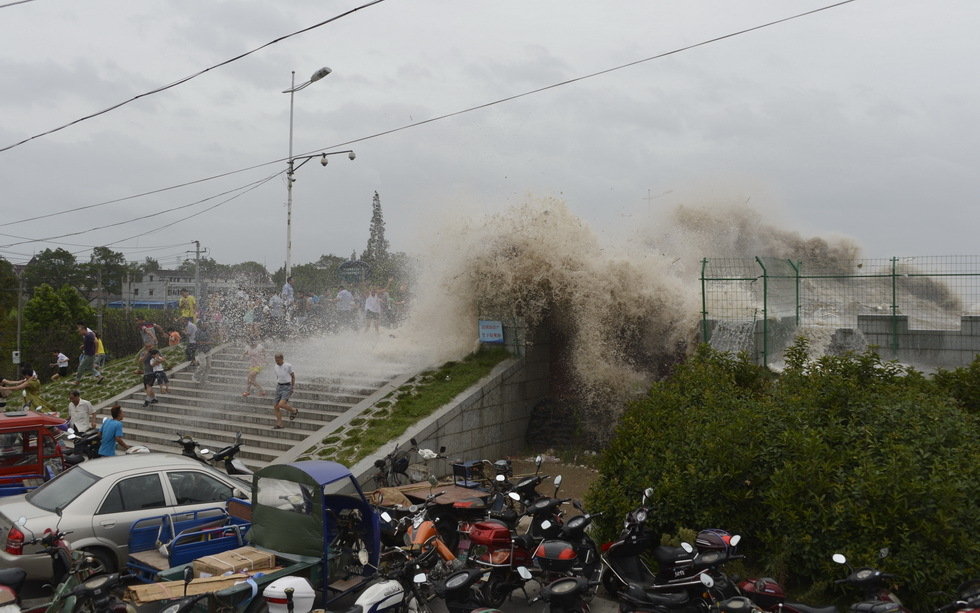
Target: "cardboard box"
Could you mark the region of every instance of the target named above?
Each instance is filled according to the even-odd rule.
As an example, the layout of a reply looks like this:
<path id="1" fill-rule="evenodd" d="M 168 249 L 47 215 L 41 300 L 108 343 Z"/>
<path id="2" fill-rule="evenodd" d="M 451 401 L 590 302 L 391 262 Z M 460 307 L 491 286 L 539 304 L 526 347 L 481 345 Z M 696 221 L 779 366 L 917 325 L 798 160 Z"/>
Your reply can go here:
<path id="1" fill-rule="evenodd" d="M 275 554 L 261 551 L 253 547 L 247 546 L 200 558 L 193 561 L 192 566 L 196 577 L 203 578 L 247 571 L 269 569 L 275 566 Z"/>

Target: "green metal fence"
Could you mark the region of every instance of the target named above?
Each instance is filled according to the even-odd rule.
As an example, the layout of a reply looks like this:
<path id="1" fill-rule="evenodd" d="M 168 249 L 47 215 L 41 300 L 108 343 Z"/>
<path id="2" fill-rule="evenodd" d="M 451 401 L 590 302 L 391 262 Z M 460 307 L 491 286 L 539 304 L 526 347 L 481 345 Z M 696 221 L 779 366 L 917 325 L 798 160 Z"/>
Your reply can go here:
<path id="1" fill-rule="evenodd" d="M 702 339 L 721 350 L 747 353 L 758 363 L 769 365 L 781 358 L 782 350 L 800 333 L 827 343 L 840 341 L 848 331 L 859 331 L 892 358 L 909 349 L 938 350 L 946 348 L 963 353 L 952 361 L 957 363 L 970 359 L 973 343 L 955 335 L 973 335 L 973 323 L 980 325 L 980 256 L 929 256 L 882 259 L 817 258 L 801 261 L 768 257 L 703 259 L 701 269 L 702 317 Z"/>

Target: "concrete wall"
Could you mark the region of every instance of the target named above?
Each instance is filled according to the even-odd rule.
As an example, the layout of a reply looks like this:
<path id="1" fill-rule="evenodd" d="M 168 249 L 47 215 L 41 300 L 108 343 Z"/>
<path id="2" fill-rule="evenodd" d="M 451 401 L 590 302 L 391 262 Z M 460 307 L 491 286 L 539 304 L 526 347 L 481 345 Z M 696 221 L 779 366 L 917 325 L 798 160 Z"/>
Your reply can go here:
<path id="1" fill-rule="evenodd" d="M 908 316 L 901 316 L 867 314 L 857 316 L 857 328 L 841 328 L 835 331 L 828 352 L 836 354 L 845 351 L 861 352 L 874 345 L 879 355 L 886 360 L 894 359 L 926 372 L 940 368 L 953 368 L 969 365 L 980 352 L 980 315 L 961 316 L 961 330 L 929 330 L 909 329 Z M 768 358 L 771 365 L 793 341 L 797 333 L 795 318 L 769 319 L 768 331 L 770 338 Z M 763 354 L 763 321 L 748 322 L 749 326 L 754 326 L 754 333 L 746 336 L 745 340 L 752 347 L 740 347 L 736 350 L 749 350 L 756 363 L 761 363 Z M 709 338 L 713 337 L 717 321 L 709 321 Z M 723 351 L 730 348 L 715 346 Z M 897 349 L 892 347 L 897 340 Z"/>
<path id="2" fill-rule="evenodd" d="M 360 482 L 366 482 L 374 471 L 373 463 L 378 456 L 388 452 L 396 444 L 401 448 L 407 448 L 411 438 L 415 438 L 423 448 L 437 449 L 446 446 L 446 455 L 451 459 L 479 460 L 484 459 L 494 460 L 519 452 L 524 448 L 526 432 L 533 407 L 550 395 L 550 349 L 542 343 L 524 347 L 522 356 L 510 358 L 497 365 L 492 372 L 433 414 L 421 420 L 411 427 L 399 438 L 389 442 L 382 451 L 358 462 L 351 470 Z M 451 474 L 449 462 L 439 460 L 429 464 L 436 474 Z"/>
<path id="3" fill-rule="evenodd" d="M 886 359 L 895 359 L 923 370 L 929 370 L 935 368 L 953 368 L 969 365 L 980 352 L 980 316 L 970 315 L 961 317 L 961 330 L 909 330 L 908 316 L 874 315 L 858 315 L 858 328 L 863 335 L 868 346 L 877 346 L 879 355 Z M 897 350 L 893 350 L 893 343 L 897 339 Z"/>

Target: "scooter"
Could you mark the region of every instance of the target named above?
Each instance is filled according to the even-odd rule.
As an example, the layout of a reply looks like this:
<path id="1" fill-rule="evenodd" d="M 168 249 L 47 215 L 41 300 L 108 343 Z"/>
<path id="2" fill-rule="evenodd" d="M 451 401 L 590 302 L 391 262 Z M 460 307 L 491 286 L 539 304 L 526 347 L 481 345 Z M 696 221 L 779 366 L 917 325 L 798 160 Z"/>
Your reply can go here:
<path id="1" fill-rule="evenodd" d="M 182 449 L 181 455 L 197 460 L 205 464 L 223 468 L 228 475 L 252 475 L 254 471 L 245 466 L 243 462 L 235 457 L 240 451 L 242 443 L 242 433 L 237 431 L 234 443 L 224 447 L 216 452 L 212 452 L 207 448 L 202 448 L 199 443 L 189 436 L 177 432 L 178 438 L 172 442 L 181 445 Z"/>
<path id="2" fill-rule="evenodd" d="M 68 465 L 76 465 L 88 459 L 95 459 L 99 457 L 99 448 L 101 444 L 101 430 L 92 427 L 79 435 L 73 428 L 69 428 L 66 436 L 67 440 L 71 442 L 72 446 L 71 450 L 66 453 L 64 457 L 64 462 Z"/>
<path id="3" fill-rule="evenodd" d="M 843 554 L 837 553 L 831 557 L 835 563 L 847 566 L 849 573 L 846 578 L 835 580 L 837 584 L 846 583 L 852 585 L 861 590 L 863 602 L 886 602 L 895 603 L 901 611 L 908 613 L 908 609 L 903 606 L 900 599 L 889 587 L 890 580 L 898 578 L 896 576 L 871 567 L 853 568 L 847 563 L 847 558 Z M 883 559 L 888 556 L 888 548 L 884 548 L 879 551 L 879 558 Z"/>

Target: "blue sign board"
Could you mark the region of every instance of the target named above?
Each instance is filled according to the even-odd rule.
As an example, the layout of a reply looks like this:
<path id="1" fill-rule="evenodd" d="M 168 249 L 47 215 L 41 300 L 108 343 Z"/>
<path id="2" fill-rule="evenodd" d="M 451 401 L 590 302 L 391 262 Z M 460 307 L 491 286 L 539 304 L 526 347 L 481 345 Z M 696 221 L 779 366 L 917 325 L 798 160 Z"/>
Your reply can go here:
<path id="1" fill-rule="evenodd" d="M 489 320 L 479 320 L 479 339 L 481 343 L 496 344 L 504 344 L 504 335 L 502 322 Z"/>

